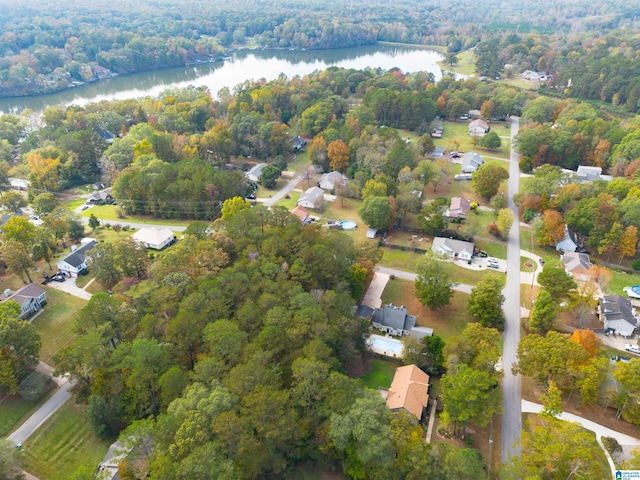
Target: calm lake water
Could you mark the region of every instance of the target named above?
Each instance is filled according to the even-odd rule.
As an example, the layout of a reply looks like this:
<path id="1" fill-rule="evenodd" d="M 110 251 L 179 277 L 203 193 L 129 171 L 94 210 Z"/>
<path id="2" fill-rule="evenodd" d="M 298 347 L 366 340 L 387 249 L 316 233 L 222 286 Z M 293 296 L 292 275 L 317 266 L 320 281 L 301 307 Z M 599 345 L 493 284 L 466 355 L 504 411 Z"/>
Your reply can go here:
<path id="1" fill-rule="evenodd" d="M 213 63 L 146 71 L 95 82 L 57 93 L 42 96 L 0 99 L 0 113 L 18 113 L 27 108 L 38 112 L 51 105 L 80 105 L 107 100 L 155 96 L 167 88 L 185 87 L 190 85 L 207 87 L 214 95 L 224 87 L 231 88 L 248 80 L 257 80 L 261 78 L 272 80 L 283 74 L 290 78 L 298 75 L 302 76 L 332 66 L 359 69 L 370 67 L 386 70 L 396 67 L 404 72 L 431 71 L 437 80 L 441 78 L 443 72 L 437 63 L 443 56 L 435 51 L 421 48 L 385 45 L 371 45 L 346 49 L 295 51 L 282 50 L 272 51 L 238 51 L 226 60 Z"/>

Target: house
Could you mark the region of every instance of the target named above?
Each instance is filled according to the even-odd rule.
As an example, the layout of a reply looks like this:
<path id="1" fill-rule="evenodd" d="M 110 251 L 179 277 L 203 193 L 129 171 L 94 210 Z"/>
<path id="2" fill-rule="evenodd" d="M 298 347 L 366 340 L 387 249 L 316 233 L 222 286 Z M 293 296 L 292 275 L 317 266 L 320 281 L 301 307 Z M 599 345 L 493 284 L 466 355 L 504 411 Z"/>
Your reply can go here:
<path id="1" fill-rule="evenodd" d="M 106 189 L 92 193 L 86 202 L 87 204 L 98 205 L 109 204 L 113 204 L 115 201 L 114 197 L 111 194 L 111 187 Z"/>
<path id="2" fill-rule="evenodd" d="M 291 212 L 291 213 L 299 218 L 303 224 L 304 225 L 308 223 L 310 219 L 310 215 L 309 213 L 304 207 L 300 206 L 296 206 Z"/>
<path id="3" fill-rule="evenodd" d="M 589 275 L 585 273 L 592 267 L 592 263 L 590 261 L 589 255 L 585 253 L 581 253 L 566 251 L 561 256 L 561 260 L 564 265 L 565 271 L 573 277 L 575 281 L 584 282 L 589 281 Z"/>
<path id="4" fill-rule="evenodd" d="M 297 136 L 290 139 L 291 145 L 292 143 L 292 148 L 294 153 L 297 153 L 303 149 L 307 144 L 307 140 L 299 136 Z"/>
<path id="5" fill-rule="evenodd" d="M 37 285 L 31 283 L 12 293 L 8 289 L 4 291 L 2 301 L 16 301 L 21 307 L 20 319 L 26 319 L 41 309 L 47 301 L 45 291 Z"/>
<path id="6" fill-rule="evenodd" d="M 12 177 L 8 177 L 9 183 L 9 187 L 12 189 L 20 191 L 25 191 L 28 189 L 29 185 L 29 180 Z"/>
<path id="7" fill-rule="evenodd" d="M 365 318 L 370 321 L 371 321 L 372 317 L 373 317 L 374 309 L 366 305 L 361 304 L 357 307 L 355 312 L 354 315 L 356 318 Z"/>
<path id="8" fill-rule="evenodd" d="M 127 448 L 122 442 L 116 440 L 109 448 L 102 461 L 98 466 L 97 472 L 98 478 L 102 480 L 120 480 L 121 478 L 119 474 L 119 463 L 126 458 L 131 450 L 131 448 Z"/>
<path id="9" fill-rule="evenodd" d="M 565 233 L 564 237 L 556 246 L 556 250 L 566 252 L 575 252 L 578 247 L 576 242 L 576 238 L 574 233 L 565 223 Z"/>
<path id="10" fill-rule="evenodd" d="M 149 227 L 139 229 L 132 237 L 133 240 L 149 249 L 160 250 L 174 243 L 176 239 L 175 235 L 170 229 L 165 227 L 161 228 Z"/>
<path id="11" fill-rule="evenodd" d="M 473 109 L 468 111 L 468 116 L 474 119 L 480 118 L 481 114 L 481 111 L 476 109 Z"/>
<path id="12" fill-rule="evenodd" d="M 392 304 L 387 304 L 380 308 L 375 308 L 371 319 L 373 327 L 393 335 L 401 336 L 409 334 L 411 329 L 415 327 L 416 321 L 416 317 L 407 313 L 406 307 L 402 306 L 395 306 Z"/>
<path id="13" fill-rule="evenodd" d="M 265 163 L 261 163 L 252 167 L 246 174 L 247 178 L 251 181 L 257 183 L 259 180 L 262 173 L 262 170 L 268 165 Z"/>
<path id="14" fill-rule="evenodd" d="M 336 171 L 334 171 L 327 173 L 323 174 L 319 182 L 319 187 L 324 190 L 327 190 L 331 191 L 335 189 L 336 184 L 342 182 L 346 182 L 347 179 L 340 173 Z"/>
<path id="15" fill-rule="evenodd" d="M 421 423 L 426 417 L 426 408 L 428 404 L 429 376 L 415 365 L 411 364 L 397 368 L 391 385 L 387 393 L 386 402 L 388 408 L 393 412 L 404 411 L 415 416 Z"/>
<path id="16" fill-rule="evenodd" d="M 445 216 L 452 219 L 464 219 L 470 211 L 471 201 L 466 199 L 462 197 L 452 197 L 449 209 L 445 212 Z"/>
<path id="17" fill-rule="evenodd" d="M 475 152 L 468 152 L 463 155 L 461 160 L 462 168 L 462 173 L 474 173 L 479 168 L 483 165 L 484 161 L 480 155 Z"/>
<path id="18" fill-rule="evenodd" d="M 477 136 L 483 136 L 490 131 L 490 127 L 483 119 L 477 119 L 470 122 L 468 126 L 468 135 Z"/>
<path id="19" fill-rule="evenodd" d="M 638 319 L 630 300 L 620 295 L 605 295 L 600 301 L 598 312 L 600 319 L 604 324 L 605 330 L 612 331 L 618 335 L 631 338 L 637 326 Z"/>
<path id="20" fill-rule="evenodd" d="M 435 147 L 433 151 L 428 155 L 435 158 L 443 158 L 445 153 L 445 148 L 443 147 Z"/>
<path id="21" fill-rule="evenodd" d="M 105 130 L 98 130 L 97 132 L 98 134 L 104 142 L 110 144 L 114 142 L 115 138 L 116 138 L 114 134 L 109 131 Z"/>
<path id="22" fill-rule="evenodd" d="M 435 237 L 431 246 L 432 252 L 444 254 L 455 259 L 457 258 L 463 260 L 471 260 L 474 250 L 474 243 L 442 237 Z"/>
<path id="23" fill-rule="evenodd" d="M 1 214 L 0 215 L 0 228 L 4 227 L 6 224 L 14 215 L 13 213 L 3 213 Z"/>
<path id="24" fill-rule="evenodd" d="M 316 210 L 319 210 L 323 206 L 324 200 L 324 190 L 318 187 L 311 187 L 301 194 L 297 203 L 297 205 Z"/>
<path id="25" fill-rule="evenodd" d="M 91 260 L 91 256 L 86 253 L 96 247 L 96 240 L 91 238 L 83 238 L 81 241 L 81 246 L 72 245 L 72 251 L 68 254 L 56 264 L 58 269 L 72 277 L 85 273 Z"/>
<path id="26" fill-rule="evenodd" d="M 580 165 L 577 169 L 576 174 L 582 182 L 589 182 L 598 180 L 602 180 L 608 182 L 614 178 L 610 175 L 602 175 L 602 167 L 586 166 Z"/>
<path id="27" fill-rule="evenodd" d="M 113 76 L 112 72 L 108 69 L 99 65 L 94 65 L 93 68 L 94 74 L 97 79 L 105 79 L 109 78 Z"/>

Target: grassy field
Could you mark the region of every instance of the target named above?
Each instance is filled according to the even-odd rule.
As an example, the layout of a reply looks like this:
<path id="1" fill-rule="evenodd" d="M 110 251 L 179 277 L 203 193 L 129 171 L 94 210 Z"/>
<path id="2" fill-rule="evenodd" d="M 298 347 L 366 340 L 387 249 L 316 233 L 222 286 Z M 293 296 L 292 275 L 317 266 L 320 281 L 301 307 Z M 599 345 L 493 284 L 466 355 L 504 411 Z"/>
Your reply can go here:
<path id="1" fill-rule="evenodd" d="M 71 210 L 74 210 L 84 204 L 85 204 L 86 200 L 87 199 L 81 198 L 75 198 L 77 199 L 68 200 L 62 203 L 67 208 Z"/>
<path id="2" fill-rule="evenodd" d="M 383 256 L 380 262 L 380 265 L 385 267 L 392 268 L 409 272 L 415 272 L 417 260 L 422 257 L 423 254 L 413 252 L 383 248 Z"/>
<path id="3" fill-rule="evenodd" d="M 53 356 L 61 348 L 70 342 L 75 336 L 71 331 L 71 326 L 74 318 L 78 311 L 86 305 L 87 301 L 60 291 L 45 286 L 48 302 L 43 311 L 33 322 L 36 329 L 41 334 L 42 347 L 40 353 L 40 359 L 46 363 L 53 366 Z"/>
<path id="4" fill-rule="evenodd" d="M 468 134 L 468 121 L 445 121 L 443 124 L 443 136 L 439 139 L 434 139 L 434 145 L 443 147 L 448 151 L 452 151 L 456 150 L 465 152 L 472 151 L 476 151 L 481 155 L 485 154 L 489 156 L 500 158 L 508 158 L 509 146 L 509 142 L 502 139 L 502 146 L 500 149 L 491 151 L 484 149 L 479 145 L 473 145 L 473 137 Z M 490 124 L 492 128 L 499 136 L 509 135 L 509 130 L 503 125 L 510 125 L 506 122 L 494 122 Z"/>
<path id="5" fill-rule="evenodd" d="M 277 181 L 275 187 L 270 189 L 258 184 L 258 188 L 255 193 L 256 198 L 269 198 L 276 193 L 281 189 L 288 183 L 289 179 L 287 179 L 280 177 Z"/>
<path id="6" fill-rule="evenodd" d="M 17 426 L 30 417 L 33 412 L 43 404 L 50 395 L 46 395 L 39 399 L 32 401 L 28 401 L 17 395 L 13 396 L 0 396 L 0 437 L 3 437 L 11 433 Z M 50 394 L 54 393 L 51 390 Z"/>
<path id="7" fill-rule="evenodd" d="M 67 480 L 80 465 L 95 468 L 104 456 L 111 442 L 101 439 L 94 434 L 84 414 L 84 406 L 75 404 L 72 398 L 65 404 L 41 427 L 24 443 L 25 459 L 23 468 L 41 479 L 54 480 Z"/>
<path id="8" fill-rule="evenodd" d="M 507 249 L 506 245 L 489 240 L 491 239 L 478 238 L 474 238 L 474 244 L 478 249 L 486 251 L 489 256 L 504 259 L 506 259 L 507 255 Z"/>
<path id="9" fill-rule="evenodd" d="M 640 274 L 630 274 L 617 270 L 611 270 L 613 277 L 606 289 L 606 293 L 613 294 L 619 294 L 624 295 L 623 288 L 629 286 L 640 285 Z"/>
<path id="10" fill-rule="evenodd" d="M 402 365 L 394 362 L 378 359 L 374 359 L 365 373 L 362 378 L 363 382 L 368 388 L 375 389 L 381 388 L 388 389 L 393 379 L 396 368 Z"/>
<path id="11" fill-rule="evenodd" d="M 283 206 L 290 211 L 294 209 L 300 196 L 301 192 L 297 191 L 290 191 L 288 199 L 284 197 L 279 200 L 276 204 L 278 206 Z M 309 212 L 312 213 L 314 212 Z"/>
<path id="12" fill-rule="evenodd" d="M 114 223 L 127 222 L 146 224 L 186 226 L 191 222 L 187 220 L 171 219 L 168 220 L 145 216 L 127 216 L 123 218 L 118 218 L 117 210 L 118 206 L 114 205 L 103 205 L 99 206 L 95 206 L 80 213 L 81 216 L 88 218 L 92 213 L 102 222 Z"/>
<path id="13" fill-rule="evenodd" d="M 443 60 L 438 62 L 438 63 L 444 70 L 453 72 L 464 75 L 471 76 L 475 73 L 475 65 L 472 50 L 467 50 L 457 53 L 456 56 L 458 59 L 458 63 L 452 66 L 447 63 Z"/>
<path id="14" fill-rule="evenodd" d="M 388 282 L 382 295 L 382 303 L 392 303 L 396 305 L 404 305 L 411 314 L 417 316 L 417 325 L 434 328 L 434 333 L 440 336 L 445 340 L 460 333 L 469 322 L 474 320 L 466 311 L 468 295 L 460 292 L 455 292 L 449 305 L 440 309 L 433 310 L 421 304 L 414 294 L 413 282 L 405 280 L 396 279 Z"/>
<path id="15" fill-rule="evenodd" d="M 0 277 L 0 287 L 3 291 L 6 289 L 16 290 L 20 288 L 25 285 L 21 278 L 16 275 L 10 274 L 12 275 L 4 275 Z"/>
<path id="16" fill-rule="evenodd" d="M 552 248 L 544 248 L 537 245 L 535 239 L 532 240 L 533 233 L 532 228 L 520 227 L 520 243 L 521 249 L 531 252 L 545 259 L 546 261 L 555 259 L 559 259 L 559 252 Z M 533 244 L 533 250 L 531 249 Z"/>

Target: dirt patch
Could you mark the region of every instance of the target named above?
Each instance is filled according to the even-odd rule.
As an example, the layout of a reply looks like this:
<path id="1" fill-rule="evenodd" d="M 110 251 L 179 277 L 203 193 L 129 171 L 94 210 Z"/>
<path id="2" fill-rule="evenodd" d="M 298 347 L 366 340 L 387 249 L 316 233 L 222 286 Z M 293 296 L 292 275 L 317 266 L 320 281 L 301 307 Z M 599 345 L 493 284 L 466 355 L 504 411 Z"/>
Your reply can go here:
<path id="1" fill-rule="evenodd" d="M 368 369 L 371 363 L 372 359 L 371 355 L 361 355 L 356 359 L 350 362 L 346 366 L 347 374 L 350 378 L 354 378 L 363 376 Z"/>

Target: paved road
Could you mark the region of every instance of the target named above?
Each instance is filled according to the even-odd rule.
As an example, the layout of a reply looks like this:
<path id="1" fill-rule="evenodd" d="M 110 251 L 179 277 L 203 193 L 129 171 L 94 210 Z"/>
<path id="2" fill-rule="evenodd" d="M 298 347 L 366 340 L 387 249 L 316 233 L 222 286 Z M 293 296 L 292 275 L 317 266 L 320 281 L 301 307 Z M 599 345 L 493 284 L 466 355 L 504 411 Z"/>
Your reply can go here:
<path id="1" fill-rule="evenodd" d="M 270 198 L 265 200 L 263 203 L 266 207 L 271 207 L 282 198 L 293 190 L 296 186 L 301 180 L 301 178 L 299 175 L 295 175 L 285 186 Z"/>
<path id="2" fill-rule="evenodd" d="M 73 395 L 68 391 L 73 387 L 73 382 L 67 382 L 57 390 L 37 411 L 10 435 L 6 438 L 16 444 L 22 444 L 54 413 Z"/>
<path id="3" fill-rule="evenodd" d="M 393 275 L 398 278 L 414 281 L 417 277 L 417 274 L 389 268 L 380 266 L 376 266 L 374 271 L 389 275 Z M 474 286 L 466 284 L 458 283 L 452 289 L 464 293 L 470 294 Z"/>
<path id="4" fill-rule="evenodd" d="M 511 373 L 511 366 L 516 360 L 517 346 L 520 340 L 520 232 L 517 226 L 510 231 L 507 247 L 507 279 L 504 291 L 505 301 L 503 306 L 506 322 L 505 321 L 503 356 L 504 375 L 503 384 L 501 451 L 501 459 L 504 464 L 512 456 L 520 454 L 520 450 L 515 443 L 519 441 L 522 429 L 520 377 Z M 519 158 L 513 147 L 513 138 L 519 131 L 519 118 L 511 116 L 511 150 L 508 187 L 509 193 L 508 206 L 514 214 L 514 218 L 518 219 L 518 210 L 513 201 L 513 196 L 519 192 Z"/>

